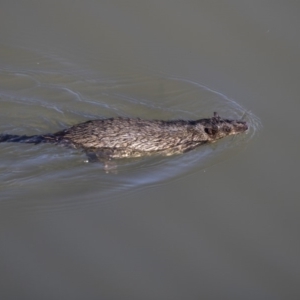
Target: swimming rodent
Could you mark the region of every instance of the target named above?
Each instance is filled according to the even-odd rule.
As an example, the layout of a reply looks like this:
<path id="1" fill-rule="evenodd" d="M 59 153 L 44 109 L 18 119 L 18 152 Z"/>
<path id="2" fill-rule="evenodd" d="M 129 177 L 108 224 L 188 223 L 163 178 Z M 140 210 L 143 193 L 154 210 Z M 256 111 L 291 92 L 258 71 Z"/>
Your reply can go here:
<path id="1" fill-rule="evenodd" d="M 91 120 L 73 126 L 67 129 L 51 134 L 27 136 L 21 135 L 0 134 L 0 142 L 15 142 L 39 144 L 40 143 L 50 143 L 67 145 L 84 150 L 89 155 L 94 155 L 100 160 L 110 160 L 115 158 L 138 157 L 155 154 L 166 155 L 166 156 L 183 153 L 192 150 L 201 145 L 209 143 L 213 143 L 222 138 L 230 135 L 234 135 L 245 132 L 248 128 L 247 122 L 237 120 L 223 119 L 215 112 L 213 117 L 196 120 L 172 120 L 168 121 L 158 120 L 148 120 L 129 118 L 114 118 Z"/>

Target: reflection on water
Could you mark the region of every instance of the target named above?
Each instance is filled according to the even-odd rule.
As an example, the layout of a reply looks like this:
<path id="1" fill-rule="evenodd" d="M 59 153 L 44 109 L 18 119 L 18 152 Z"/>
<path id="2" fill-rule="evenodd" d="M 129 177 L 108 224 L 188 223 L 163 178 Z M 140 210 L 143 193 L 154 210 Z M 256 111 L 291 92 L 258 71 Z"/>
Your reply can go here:
<path id="1" fill-rule="evenodd" d="M 85 155 L 81 152 L 51 145 L 2 144 L 0 149 L 1 157 L 1 185 L 2 201 L 9 200 L 10 205 L 17 194 L 21 195 L 25 191 L 37 195 L 47 189 L 51 190 L 51 203 L 43 202 L 29 204 L 30 200 L 26 200 L 28 205 L 36 209 L 44 206 L 48 209 L 82 204 L 77 198 L 82 198 L 83 191 L 89 195 L 96 193 L 97 197 L 90 197 L 91 201 L 101 201 L 121 191 L 131 191 L 146 185 L 161 184 L 177 177 L 197 171 L 223 160 L 248 143 L 253 136 L 259 124 L 258 119 L 239 104 L 220 93 L 212 90 L 204 85 L 181 78 L 169 76 L 141 76 L 137 74 L 129 74 L 124 78 L 105 78 L 91 72 L 85 72 L 64 60 L 41 56 L 24 50 L 22 57 L 26 56 L 23 68 L 8 64 L 0 73 L 1 132 L 17 134 L 38 134 L 57 131 L 88 119 L 121 116 L 137 117 L 151 119 L 197 119 L 211 116 L 215 110 L 224 118 L 245 118 L 250 127 L 247 134 L 227 138 L 212 146 L 207 145 L 185 154 L 172 157 L 151 157 L 139 159 L 122 160 L 118 162 L 118 170 L 116 174 L 106 174 L 100 163 L 85 164 Z M 88 201 L 83 205 L 89 205 Z"/>

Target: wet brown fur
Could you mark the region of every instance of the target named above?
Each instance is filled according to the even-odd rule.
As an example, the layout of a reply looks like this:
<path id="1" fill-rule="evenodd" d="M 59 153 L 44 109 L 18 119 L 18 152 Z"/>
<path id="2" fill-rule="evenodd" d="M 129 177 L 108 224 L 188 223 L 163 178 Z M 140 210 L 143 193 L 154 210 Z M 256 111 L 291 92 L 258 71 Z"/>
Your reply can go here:
<path id="1" fill-rule="evenodd" d="M 63 144 L 82 149 L 89 153 L 96 153 L 97 157 L 105 159 L 131 157 L 137 157 L 154 154 L 167 155 L 180 154 L 191 150 L 203 144 L 212 143 L 226 136 L 238 134 L 244 132 L 248 129 L 246 122 L 221 118 L 216 112 L 212 118 L 201 119 L 193 121 L 187 120 L 173 120 L 169 121 L 155 120 L 147 120 L 128 118 L 113 118 L 96 120 L 92 120 L 75 125 L 67 129 L 51 134 L 31 136 L 21 136 L 5 134 L 0 135 L 0 142 L 47 143 Z"/>

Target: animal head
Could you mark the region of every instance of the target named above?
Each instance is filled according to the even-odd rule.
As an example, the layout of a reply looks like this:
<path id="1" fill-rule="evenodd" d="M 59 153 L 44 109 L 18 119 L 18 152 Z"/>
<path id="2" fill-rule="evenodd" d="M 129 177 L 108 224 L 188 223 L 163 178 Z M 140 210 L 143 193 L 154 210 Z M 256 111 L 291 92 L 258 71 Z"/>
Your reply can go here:
<path id="1" fill-rule="evenodd" d="M 244 132 L 248 129 L 248 126 L 246 122 L 242 121 L 226 119 L 221 118 L 216 112 L 214 112 L 214 116 L 212 118 L 199 120 L 199 123 L 204 126 L 204 130 L 207 135 L 208 139 L 209 142 L 213 142 L 224 137 L 231 135 L 235 135 Z"/>

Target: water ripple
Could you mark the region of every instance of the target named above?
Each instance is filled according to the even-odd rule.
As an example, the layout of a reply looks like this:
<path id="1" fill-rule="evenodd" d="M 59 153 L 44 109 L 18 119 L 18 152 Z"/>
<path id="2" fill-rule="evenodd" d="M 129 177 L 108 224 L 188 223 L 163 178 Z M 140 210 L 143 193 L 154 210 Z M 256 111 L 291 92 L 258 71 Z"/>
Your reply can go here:
<path id="1" fill-rule="evenodd" d="M 115 79 L 102 77 L 97 74 L 85 74 L 82 70 L 77 73 L 75 68 L 67 69 L 66 64 L 60 66 L 60 60 L 40 59 L 37 56 L 36 60 L 47 62 L 50 71 L 40 68 L 30 70 L 6 67 L 0 71 L 0 114 L 1 118 L 0 132 L 19 134 L 35 134 L 58 131 L 76 123 L 91 119 L 115 116 L 126 116 L 153 119 L 193 119 L 212 116 L 214 111 L 227 118 L 244 118 L 250 126 L 247 134 L 224 139 L 212 146 L 204 146 L 185 154 L 172 157 L 151 157 L 140 159 L 131 159 L 120 161 L 118 165 L 118 172 L 106 174 L 100 163 L 84 163 L 85 155 L 81 152 L 50 145 L 0 144 L 0 204 L 6 207 L 17 205 L 29 212 L 35 211 L 46 212 L 50 210 L 62 210 L 91 205 L 100 202 L 105 203 L 120 193 L 129 192 L 150 185 L 162 184 L 193 172 L 197 172 L 229 157 L 247 145 L 261 125 L 259 120 L 255 115 L 221 93 L 213 90 L 202 84 L 184 78 L 165 76 L 148 76 L 130 73 L 126 78 Z"/>

